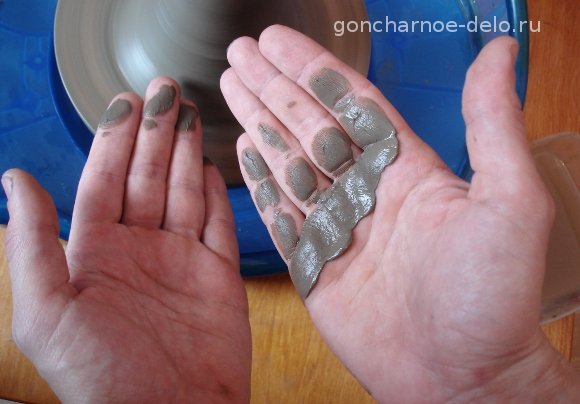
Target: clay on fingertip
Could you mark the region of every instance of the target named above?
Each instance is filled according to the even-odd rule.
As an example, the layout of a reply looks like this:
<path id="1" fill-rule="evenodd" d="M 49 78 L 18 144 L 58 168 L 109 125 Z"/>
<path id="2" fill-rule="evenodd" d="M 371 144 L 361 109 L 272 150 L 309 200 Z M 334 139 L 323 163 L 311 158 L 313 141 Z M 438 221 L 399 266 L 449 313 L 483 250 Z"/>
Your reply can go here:
<path id="1" fill-rule="evenodd" d="M 176 127 L 177 131 L 193 131 L 197 128 L 196 122 L 199 116 L 199 113 L 196 107 L 189 105 L 181 104 L 179 110 Z"/>
<path id="2" fill-rule="evenodd" d="M 279 248 L 284 259 L 289 260 L 292 256 L 296 248 L 298 241 L 298 235 L 296 223 L 293 217 L 287 213 L 277 211 L 274 216 L 274 221 L 271 226 L 271 230 L 275 241 Z"/>
<path id="3" fill-rule="evenodd" d="M 312 145 L 314 157 L 318 165 L 328 172 L 337 176 L 345 171 L 353 162 L 353 154 L 350 142 L 346 136 L 339 129 L 332 127 L 321 129 L 315 136 Z"/>
<path id="4" fill-rule="evenodd" d="M 267 165 L 263 158 L 257 149 L 253 148 L 247 148 L 242 151 L 242 163 L 250 179 L 255 181 L 259 181 L 266 178 L 269 174 L 269 170 Z"/>
<path id="5" fill-rule="evenodd" d="M 341 74 L 329 68 L 322 68 L 312 76 L 309 82 L 310 87 L 318 99 L 327 107 L 332 110 L 338 102 L 351 92 L 352 88 L 348 80 Z"/>
<path id="6" fill-rule="evenodd" d="M 255 192 L 255 198 L 258 209 L 262 212 L 264 212 L 267 206 L 276 207 L 280 202 L 280 196 L 277 188 L 272 179 L 267 179 L 259 184 Z"/>
<path id="7" fill-rule="evenodd" d="M 107 128 L 119 123 L 132 113 L 132 106 L 130 102 L 124 99 L 117 99 L 106 110 L 101 117 L 99 125 L 101 127 Z"/>
<path id="8" fill-rule="evenodd" d="M 395 128 L 382 109 L 373 100 L 363 97 L 357 99 L 353 98 L 344 100 L 344 103 L 340 103 L 335 107 L 337 111 L 342 112 L 339 121 L 354 143 L 361 148 L 395 134 Z"/>
<path id="9" fill-rule="evenodd" d="M 288 151 L 289 147 L 285 140 L 282 137 L 278 131 L 268 125 L 262 123 L 258 124 L 258 131 L 260 134 L 264 143 L 282 152 Z"/>
<path id="10" fill-rule="evenodd" d="M 157 94 L 150 99 L 145 106 L 144 111 L 144 117 L 154 117 L 162 115 L 172 108 L 177 94 L 177 91 L 174 86 L 170 85 L 162 85 Z"/>
<path id="11" fill-rule="evenodd" d="M 316 193 L 318 184 L 315 172 L 305 159 L 301 157 L 297 157 L 289 162 L 286 168 L 285 173 L 286 184 L 289 186 L 293 193 L 300 201 L 305 202 Z"/>
<path id="12" fill-rule="evenodd" d="M 157 128 L 158 126 L 155 120 L 151 119 L 145 119 L 142 124 L 143 127 L 147 130 L 151 130 Z"/>

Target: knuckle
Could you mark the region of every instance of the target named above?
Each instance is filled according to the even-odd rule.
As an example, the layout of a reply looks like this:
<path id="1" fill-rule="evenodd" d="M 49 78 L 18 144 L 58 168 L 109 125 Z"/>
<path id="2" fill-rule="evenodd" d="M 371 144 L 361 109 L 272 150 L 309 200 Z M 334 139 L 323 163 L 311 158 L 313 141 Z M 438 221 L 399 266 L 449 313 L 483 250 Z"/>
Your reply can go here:
<path id="1" fill-rule="evenodd" d="M 148 180 L 155 181 L 164 180 L 166 175 L 166 165 L 161 163 L 157 161 L 150 161 L 148 162 L 143 162 L 135 164 L 131 167 L 129 172 L 129 176 L 133 177 L 142 178 Z"/>

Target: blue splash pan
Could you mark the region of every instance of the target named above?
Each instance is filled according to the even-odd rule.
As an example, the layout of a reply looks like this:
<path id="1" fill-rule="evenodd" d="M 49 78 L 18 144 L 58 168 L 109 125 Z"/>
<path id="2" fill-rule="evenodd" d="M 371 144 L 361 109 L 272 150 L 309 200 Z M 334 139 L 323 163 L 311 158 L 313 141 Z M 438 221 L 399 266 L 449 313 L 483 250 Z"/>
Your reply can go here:
<path id="1" fill-rule="evenodd" d="M 20 0 L 0 2 L 0 47 L 4 59 L 0 67 L 0 162 L 1 173 L 10 168 L 21 168 L 33 174 L 53 197 L 59 216 L 61 237 L 67 239 L 70 231 L 71 217 L 78 184 L 90 144 L 90 133 L 76 112 L 65 91 L 56 66 L 52 41 L 52 30 L 57 0 Z M 483 46 L 501 32 L 470 32 L 460 29 L 454 32 L 395 32 L 392 27 L 389 32 L 372 32 L 371 37 L 371 64 L 368 77 L 398 109 L 417 133 L 436 150 L 457 175 L 469 179 L 470 171 L 465 141 L 465 128 L 461 114 L 461 93 L 467 69 Z M 507 22 L 514 26 L 527 19 L 526 1 L 506 0 L 367 0 L 366 5 L 371 22 L 390 20 L 399 23 L 403 21 L 453 21 L 460 25 L 475 21 Z M 228 191 L 234 210 L 240 247 L 242 272 L 246 277 L 286 271 L 285 267 L 255 209 L 246 187 L 230 187 Z M 523 102 L 527 83 L 528 32 L 510 32 L 521 44 L 517 70 L 518 92 Z M 0 200 L 0 223 L 8 223 L 6 200 L 3 196 Z"/>

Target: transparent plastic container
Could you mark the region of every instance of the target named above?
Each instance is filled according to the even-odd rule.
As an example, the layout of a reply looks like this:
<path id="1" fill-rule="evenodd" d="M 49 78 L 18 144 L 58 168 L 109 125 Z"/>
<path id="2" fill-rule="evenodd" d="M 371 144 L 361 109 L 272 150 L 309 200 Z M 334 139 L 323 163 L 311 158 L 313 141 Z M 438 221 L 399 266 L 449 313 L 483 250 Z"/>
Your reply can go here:
<path id="1" fill-rule="evenodd" d="M 580 308 L 580 134 L 567 132 L 554 135 L 537 141 L 532 144 L 532 152 L 539 172 L 554 200 L 556 208 L 556 214 L 550 239 L 547 260 L 547 266 L 543 290 L 541 321 L 545 323 L 562 317 Z"/>

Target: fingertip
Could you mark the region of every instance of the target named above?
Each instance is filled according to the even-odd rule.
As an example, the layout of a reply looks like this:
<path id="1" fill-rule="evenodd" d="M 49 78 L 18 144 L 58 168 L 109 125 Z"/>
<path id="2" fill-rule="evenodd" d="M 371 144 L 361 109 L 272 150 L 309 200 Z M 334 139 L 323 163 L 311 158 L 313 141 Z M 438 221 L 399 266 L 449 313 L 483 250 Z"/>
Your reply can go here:
<path id="1" fill-rule="evenodd" d="M 235 70 L 231 67 L 227 68 L 222 74 L 220 78 L 220 86 L 221 92 L 225 94 L 228 90 L 232 81 L 236 75 Z"/>
<path id="2" fill-rule="evenodd" d="M 189 132 L 195 132 L 201 124 L 201 120 L 199 110 L 197 106 L 193 101 L 186 99 L 180 99 L 178 114 L 175 128 L 178 133 Z"/>
<path id="3" fill-rule="evenodd" d="M 479 115 L 488 113 L 488 111 L 501 110 L 521 109 L 521 103 L 515 89 L 515 66 L 518 50 L 518 44 L 516 40 L 510 37 L 499 37 L 485 46 L 467 72 L 463 94 L 462 108 L 467 123 Z"/>
<path id="4" fill-rule="evenodd" d="M 227 50 L 227 59 L 232 67 L 238 60 L 238 56 L 247 50 L 257 47 L 257 41 L 253 38 L 248 36 L 244 36 L 236 39 L 230 44 Z"/>
<path id="5" fill-rule="evenodd" d="M 20 169 L 11 169 L 2 174 L 2 184 L 9 195 L 8 209 L 10 214 L 11 222 L 17 221 L 16 225 L 27 219 L 30 214 L 33 220 L 54 226 L 57 232 L 59 227 L 51 196 L 32 175 L 25 171 Z"/>
<path id="6" fill-rule="evenodd" d="M 269 42 L 275 39 L 277 36 L 282 35 L 286 32 L 290 30 L 289 28 L 283 25 L 279 24 L 274 24 L 264 29 L 260 35 L 258 41 L 260 44 Z"/>
<path id="7" fill-rule="evenodd" d="M 167 85 L 175 87 L 175 89 L 179 91 L 181 87 L 177 81 L 173 78 L 168 76 L 160 75 L 162 76 L 157 76 L 150 81 L 148 87 L 149 88 L 156 89 L 164 85 Z"/>
<path id="8" fill-rule="evenodd" d="M 232 50 L 233 52 L 237 46 L 237 44 L 243 37 L 239 37 L 235 39 L 228 45 L 228 47 L 226 51 L 226 57 L 229 63 L 231 57 Z"/>
<path id="9" fill-rule="evenodd" d="M 163 119 L 166 114 L 168 114 L 167 119 L 170 121 L 174 119 L 173 111 L 176 110 L 175 106 L 181 98 L 181 87 L 173 78 L 166 76 L 159 76 L 151 80 L 147 88 L 145 97 L 146 103 L 143 109 L 143 116 L 146 118 L 152 118 Z"/>
<path id="10" fill-rule="evenodd" d="M 238 155 L 240 155 L 243 149 L 249 145 L 247 144 L 253 144 L 250 139 L 247 133 L 244 132 L 243 134 L 239 136 L 236 142 L 236 148 L 238 152 Z"/>
<path id="11" fill-rule="evenodd" d="M 2 180 L 3 186 L 5 179 L 10 187 L 9 191 L 13 191 L 16 183 L 21 184 L 26 187 L 28 187 L 31 185 L 37 185 L 43 190 L 44 190 L 38 183 L 34 177 L 27 172 L 21 169 L 15 168 L 11 168 L 2 174 Z"/>
<path id="12" fill-rule="evenodd" d="M 503 72 L 507 69 L 513 70 L 517 57 L 519 46 L 517 40 L 507 36 L 503 36 L 493 40 L 485 46 L 479 54 L 474 62 L 469 68 L 467 72 L 466 83 L 478 79 L 491 78 L 489 79 L 499 78 L 494 73 L 498 72 Z"/>
<path id="13" fill-rule="evenodd" d="M 7 199 L 9 199 L 11 195 L 14 183 L 14 181 L 13 177 L 14 173 L 13 174 L 14 169 L 10 169 L 8 170 L 2 174 L 1 180 L 0 180 Z"/>
<path id="14" fill-rule="evenodd" d="M 112 102 L 120 98 L 125 99 L 132 103 L 137 104 L 141 103 L 142 102 L 142 98 L 137 94 L 133 92 L 123 92 L 118 94 L 113 98 Z"/>
<path id="15" fill-rule="evenodd" d="M 504 50 L 514 58 L 516 57 L 519 49 L 519 45 L 518 41 L 514 38 L 509 36 L 501 36 L 496 38 L 489 42 L 490 43 L 483 48 L 487 52 L 496 52 L 495 48 L 499 48 Z"/>

